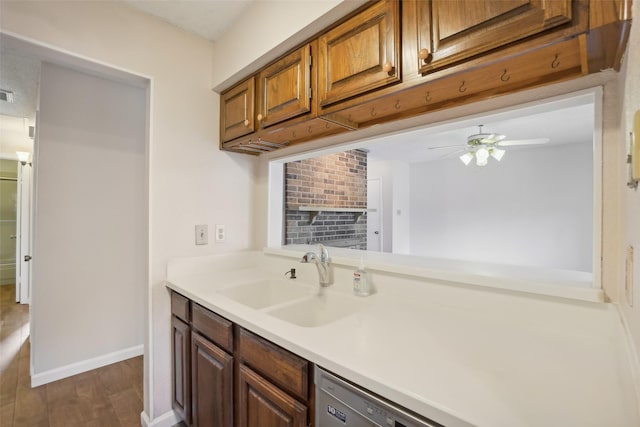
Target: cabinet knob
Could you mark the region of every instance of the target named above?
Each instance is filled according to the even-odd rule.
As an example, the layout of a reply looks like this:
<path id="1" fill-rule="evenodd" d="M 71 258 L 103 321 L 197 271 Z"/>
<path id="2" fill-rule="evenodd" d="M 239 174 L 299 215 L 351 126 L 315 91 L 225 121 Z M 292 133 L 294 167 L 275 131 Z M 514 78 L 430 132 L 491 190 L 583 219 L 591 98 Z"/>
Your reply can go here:
<path id="1" fill-rule="evenodd" d="M 383 64 L 382 69 L 385 72 L 389 74 L 392 74 L 394 70 L 394 68 L 391 63 L 391 62 L 388 61 Z"/>
<path id="2" fill-rule="evenodd" d="M 249 126 L 249 121 L 250 120 L 246 119 L 244 121 L 244 126 Z"/>
<path id="3" fill-rule="evenodd" d="M 257 120 L 260 121 L 261 121 L 265 118 L 264 117 L 262 114 L 258 114 L 257 116 Z"/>
<path id="4" fill-rule="evenodd" d="M 418 55 L 419 59 L 423 60 L 426 63 L 430 61 L 431 59 L 431 54 L 428 49 L 424 48 L 423 48 L 419 50 Z"/>

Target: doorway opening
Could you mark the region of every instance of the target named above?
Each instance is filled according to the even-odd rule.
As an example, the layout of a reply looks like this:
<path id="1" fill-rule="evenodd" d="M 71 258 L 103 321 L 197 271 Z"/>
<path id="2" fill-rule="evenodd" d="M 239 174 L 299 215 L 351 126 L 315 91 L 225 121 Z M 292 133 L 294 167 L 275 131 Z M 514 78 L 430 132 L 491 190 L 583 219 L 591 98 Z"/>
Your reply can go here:
<path id="1" fill-rule="evenodd" d="M 32 281 L 27 338 L 30 342 L 30 374 L 33 387 L 143 354 L 148 292 L 149 239 L 148 176 L 150 97 L 150 79 L 3 34 L 0 55 L 5 66 L 18 57 L 22 67 L 34 62 L 39 67 L 34 90 L 39 96 L 37 123 L 35 127 L 33 196 Z M 3 72 L 3 88 L 8 74 Z M 2 149 L 9 147 L 3 139 Z"/>

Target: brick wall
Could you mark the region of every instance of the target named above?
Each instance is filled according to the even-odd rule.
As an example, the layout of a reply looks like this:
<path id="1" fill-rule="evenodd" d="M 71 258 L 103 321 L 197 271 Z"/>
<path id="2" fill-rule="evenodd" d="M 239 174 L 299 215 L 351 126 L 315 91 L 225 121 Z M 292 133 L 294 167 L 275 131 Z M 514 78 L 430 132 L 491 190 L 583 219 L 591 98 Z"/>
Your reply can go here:
<path id="1" fill-rule="evenodd" d="M 348 209 L 364 209 L 367 205 L 367 153 L 357 149 L 323 156 L 285 164 L 285 208 L 286 212 L 285 235 L 285 244 L 304 244 L 321 242 L 329 246 L 340 246 L 366 250 L 366 216 L 354 213 Z M 319 212 L 312 224 L 312 212 L 299 210 L 300 207 L 317 207 Z M 322 211 L 322 208 L 331 208 L 332 212 Z"/>
<path id="2" fill-rule="evenodd" d="M 367 184 L 367 153 L 359 150 L 352 150 L 309 159 L 287 163 L 285 167 L 286 185 L 286 209 L 296 209 L 301 206 L 339 208 L 366 208 L 367 204 L 366 188 Z"/>

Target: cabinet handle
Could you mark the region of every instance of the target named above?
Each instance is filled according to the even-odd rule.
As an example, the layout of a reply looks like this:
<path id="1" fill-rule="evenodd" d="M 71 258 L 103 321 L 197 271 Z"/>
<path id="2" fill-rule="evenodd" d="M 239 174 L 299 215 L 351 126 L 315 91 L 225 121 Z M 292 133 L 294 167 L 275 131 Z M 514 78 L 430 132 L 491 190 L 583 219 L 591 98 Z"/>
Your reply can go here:
<path id="1" fill-rule="evenodd" d="M 249 121 L 250 120 L 246 119 L 244 121 L 244 126 L 249 126 Z"/>
<path id="2" fill-rule="evenodd" d="M 390 75 L 393 75 L 394 71 L 394 68 L 391 62 L 388 61 L 384 63 L 382 67 L 382 70 Z"/>
<path id="3" fill-rule="evenodd" d="M 262 114 L 258 114 L 257 116 L 257 120 L 260 121 L 261 121 L 265 118 L 264 117 Z"/>
<path id="4" fill-rule="evenodd" d="M 419 50 L 418 55 L 419 59 L 423 60 L 424 63 L 427 63 L 431 61 L 432 56 L 428 49 L 424 48 L 423 48 Z"/>

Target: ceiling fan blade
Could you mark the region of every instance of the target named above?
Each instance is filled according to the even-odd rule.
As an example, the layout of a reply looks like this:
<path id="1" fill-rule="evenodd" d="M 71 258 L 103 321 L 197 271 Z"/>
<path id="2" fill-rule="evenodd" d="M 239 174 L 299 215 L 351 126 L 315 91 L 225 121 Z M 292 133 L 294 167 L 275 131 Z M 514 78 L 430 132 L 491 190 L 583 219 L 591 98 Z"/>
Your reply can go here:
<path id="1" fill-rule="evenodd" d="M 540 138 L 538 139 L 513 140 L 506 140 L 500 141 L 495 145 L 502 146 L 514 146 L 533 145 L 546 144 L 551 140 L 548 138 Z"/>
<path id="2" fill-rule="evenodd" d="M 467 151 L 466 149 L 460 149 L 449 153 L 447 153 L 437 158 L 437 160 L 439 160 L 449 158 L 459 154 L 463 153 Z"/>
<path id="3" fill-rule="evenodd" d="M 481 142 L 487 144 L 492 144 L 499 141 L 502 141 L 507 136 L 500 134 L 494 134 L 496 133 L 488 135 L 484 138 L 481 139 Z"/>
<path id="4" fill-rule="evenodd" d="M 462 144 L 458 145 L 451 145 L 443 146 L 427 147 L 427 149 L 439 149 L 454 148 L 465 147 L 468 145 L 466 144 Z"/>

